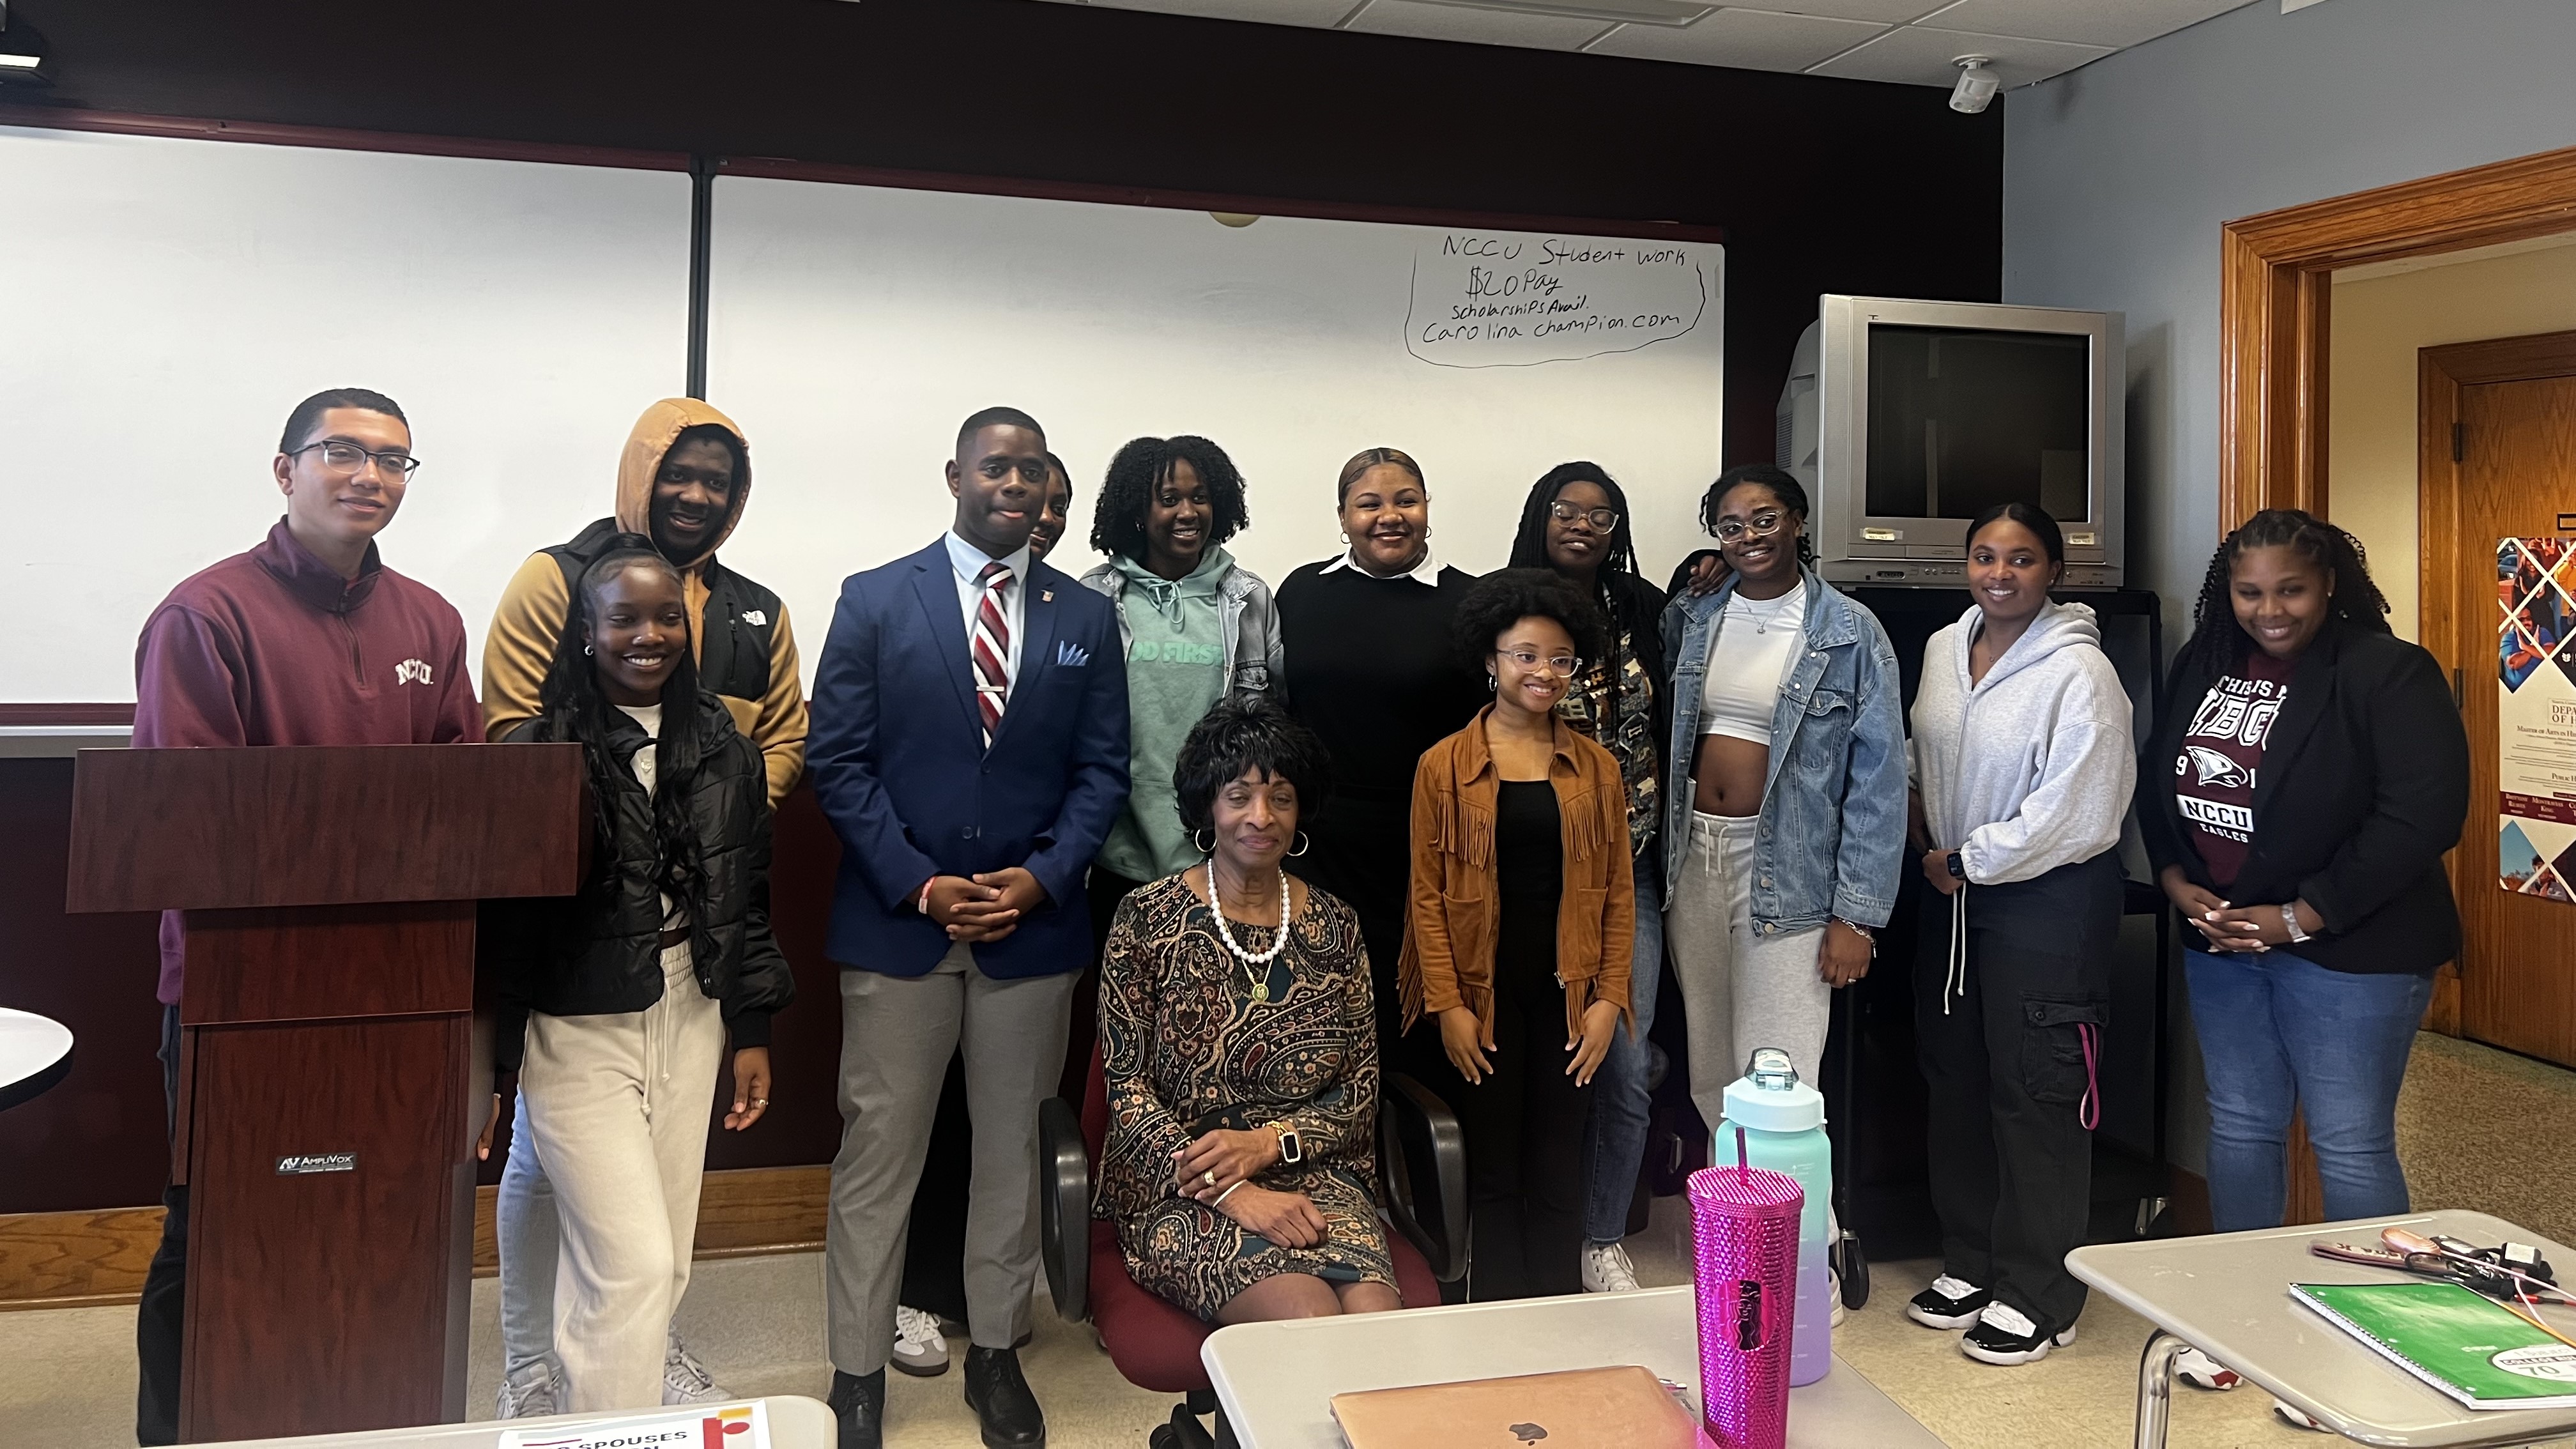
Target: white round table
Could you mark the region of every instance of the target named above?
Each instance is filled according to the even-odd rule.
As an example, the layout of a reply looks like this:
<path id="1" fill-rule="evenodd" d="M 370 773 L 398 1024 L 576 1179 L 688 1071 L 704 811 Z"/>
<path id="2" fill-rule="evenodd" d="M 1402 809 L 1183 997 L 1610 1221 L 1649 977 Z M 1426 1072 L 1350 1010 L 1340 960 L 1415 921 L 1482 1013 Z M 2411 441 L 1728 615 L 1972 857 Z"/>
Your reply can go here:
<path id="1" fill-rule="evenodd" d="M 67 1075 L 72 1062 L 74 1039 L 68 1027 L 43 1016 L 0 1007 L 0 1110 L 14 1107 L 50 1089 Z"/>

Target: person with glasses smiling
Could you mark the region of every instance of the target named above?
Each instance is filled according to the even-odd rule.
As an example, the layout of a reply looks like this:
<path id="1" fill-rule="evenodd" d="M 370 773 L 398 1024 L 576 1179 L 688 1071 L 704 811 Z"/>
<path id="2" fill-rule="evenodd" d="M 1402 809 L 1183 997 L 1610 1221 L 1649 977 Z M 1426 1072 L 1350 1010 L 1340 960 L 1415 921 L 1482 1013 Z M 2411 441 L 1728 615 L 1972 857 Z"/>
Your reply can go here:
<path id="1" fill-rule="evenodd" d="M 212 565 L 179 584 L 147 619 L 139 642 L 133 744 L 139 748 L 455 743 L 482 738 L 481 720 L 467 671 L 465 629 L 456 609 L 434 591 L 383 566 L 375 540 L 398 513 L 417 464 L 406 417 L 392 399 L 367 389 L 341 388 L 314 394 L 291 411 L 270 470 L 287 510 L 261 545 Z M 168 1186 L 163 1239 L 148 1271 L 138 1312 L 137 1440 L 146 1446 L 176 1443 L 188 1219 L 188 1188 Z M 175 1124 L 184 932 L 179 912 L 168 912 L 160 926 L 161 1052 L 169 1111 Z"/>
<path id="2" fill-rule="evenodd" d="M 1412 854 L 1406 935 L 1397 974 L 1404 1029 L 1432 1016 L 1446 1072 L 1434 1067 L 1433 1086 L 1452 1102 L 1466 1136 L 1471 1230 L 1470 1298 L 1477 1301 L 1578 1292 L 1585 1211 L 1583 1147 L 1593 1081 L 1629 1008 L 1635 901 L 1627 794 L 1616 757 L 1562 719 L 1557 706 L 1605 645 L 1603 621 L 1593 604 L 1552 571 L 1517 568 L 1479 580 L 1459 603 L 1454 646 L 1484 672 L 1493 700 L 1467 726 L 1424 751 L 1416 771 L 1410 819 Z"/>
<path id="3" fill-rule="evenodd" d="M 1705 1123 L 1723 1118 L 1722 1094 L 1759 1047 L 1786 1050 L 1803 1082 L 1817 1082 L 1833 991 L 1865 976 L 1899 884 L 1908 796 L 1899 676 L 1891 645 L 1873 614 L 1826 583 L 1812 566 L 1805 490 L 1785 469 L 1744 464 L 1723 473 L 1703 497 L 1702 522 L 1717 539 L 1730 577 L 1715 593 L 1675 597 L 1661 626 L 1673 670 L 1668 748 L 1675 770 L 1665 806 L 1666 932 L 1688 1022 L 1689 1085 Z"/>
<path id="4" fill-rule="evenodd" d="M 1631 1028 L 1615 1033 L 1585 1134 L 1586 1209 L 1581 1281 L 1586 1292 L 1632 1291 L 1639 1286 L 1622 1244 L 1649 1128 L 1647 1037 L 1662 976 L 1660 734 L 1667 721 L 1665 659 L 1658 625 L 1666 595 L 1638 574 L 1624 491 L 1596 462 L 1578 461 L 1558 465 L 1540 479 L 1527 498 L 1509 562 L 1512 568 L 1548 568 L 1591 599 L 1607 621 L 1606 646 L 1557 706 L 1570 724 L 1612 752 L 1624 781 L 1637 910 L 1630 984 Z"/>

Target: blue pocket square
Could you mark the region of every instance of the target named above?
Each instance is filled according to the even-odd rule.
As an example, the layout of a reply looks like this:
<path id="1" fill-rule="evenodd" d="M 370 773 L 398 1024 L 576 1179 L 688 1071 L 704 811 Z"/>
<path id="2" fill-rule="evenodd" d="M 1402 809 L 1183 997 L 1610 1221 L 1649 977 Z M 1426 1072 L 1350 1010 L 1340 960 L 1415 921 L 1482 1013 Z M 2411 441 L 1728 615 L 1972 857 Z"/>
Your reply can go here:
<path id="1" fill-rule="evenodd" d="M 1090 656 L 1087 650 L 1067 641 L 1059 641 L 1055 662 L 1060 667 L 1082 667 L 1087 666 Z"/>

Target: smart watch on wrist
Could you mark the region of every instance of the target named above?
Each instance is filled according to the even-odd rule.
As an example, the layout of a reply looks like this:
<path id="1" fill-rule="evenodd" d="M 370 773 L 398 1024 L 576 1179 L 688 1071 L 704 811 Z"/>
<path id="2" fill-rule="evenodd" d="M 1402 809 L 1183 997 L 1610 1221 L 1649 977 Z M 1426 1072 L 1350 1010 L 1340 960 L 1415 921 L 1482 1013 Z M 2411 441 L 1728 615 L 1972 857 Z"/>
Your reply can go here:
<path id="1" fill-rule="evenodd" d="M 1967 880 L 1961 851 L 1953 850 L 1947 853 L 1945 862 L 1947 870 L 1951 877 L 1962 882 Z"/>
<path id="2" fill-rule="evenodd" d="M 1302 1161 L 1302 1141 L 1296 1126 L 1280 1120 L 1269 1125 L 1277 1137 L 1281 1163 L 1292 1165 Z"/>

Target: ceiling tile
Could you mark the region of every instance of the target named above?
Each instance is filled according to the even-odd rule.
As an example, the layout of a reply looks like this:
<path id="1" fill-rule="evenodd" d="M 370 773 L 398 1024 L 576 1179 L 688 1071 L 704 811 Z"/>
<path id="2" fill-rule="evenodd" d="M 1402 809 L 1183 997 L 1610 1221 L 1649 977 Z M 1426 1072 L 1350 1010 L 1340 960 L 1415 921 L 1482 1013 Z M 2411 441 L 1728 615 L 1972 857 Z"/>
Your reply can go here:
<path id="1" fill-rule="evenodd" d="M 2114 52 L 2110 47 L 1945 30 L 1921 26 L 1901 26 L 1884 33 L 1847 54 L 1812 68 L 1811 73 L 1849 78 L 1949 87 L 1956 81 L 1955 57 L 1974 53 L 1988 57 L 2007 88 L 2026 85 L 2075 68 Z"/>
<path id="2" fill-rule="evenodd" d="M 1358 0 L 1082 0 L 1096 6 L 1238 20 L 1267 22 L 1331 28 L 1350 12 Z"/>
<path id="3" fill-rule="evenodd" d="M 1762 10 L 1825 18 L 1856 20 L 1887 24 L 1920 20 L 1951 0 L 1765 0 Z"/>
<path id="4" fill-rule="evenodd" d="M 1612 27 L 1613 21 L 1486 9 L 1416 0 L 1372 0 L 1343 27 L 1350 30 L 1464 42 L 1575 50 Z"/>
<path id="5" fill-rule="evenodd" d="M 1627 24 L 1590 47 L 1590 53 L 1605 54 L 1772 71 L 1799 72 L 1870 39 L 1885 27 L 1858 21 L 1733 8 L 1717 11 L 1682 29 Z"/>
<path id="6" fill-rule="evenodd" d="M 2119 47 L 2139 44 L 2241 6 L 2250 0 L 1959 0 L 1922 21 L 1935 28 Z"/>

